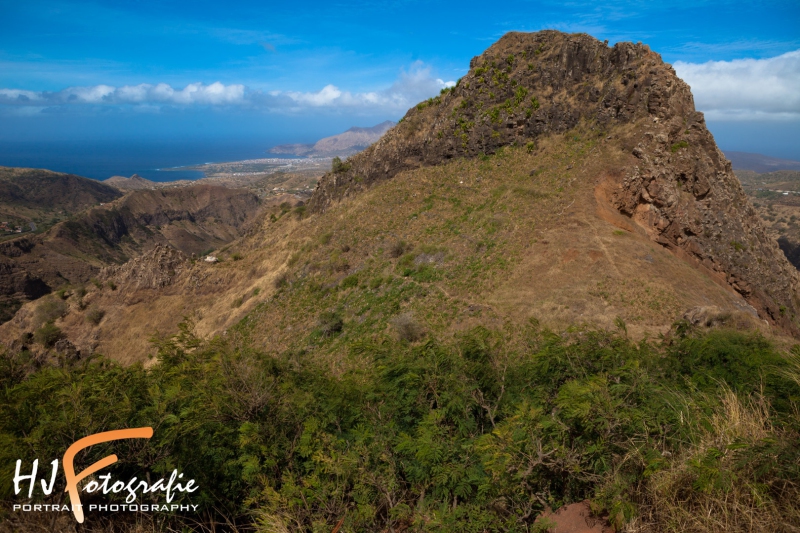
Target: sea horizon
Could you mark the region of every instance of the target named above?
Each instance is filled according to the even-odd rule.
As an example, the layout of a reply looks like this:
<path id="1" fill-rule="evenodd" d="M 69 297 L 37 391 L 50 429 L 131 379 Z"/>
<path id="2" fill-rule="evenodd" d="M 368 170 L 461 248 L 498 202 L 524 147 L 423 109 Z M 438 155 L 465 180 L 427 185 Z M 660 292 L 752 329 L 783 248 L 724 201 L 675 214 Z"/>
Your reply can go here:
<path id="1" fill-rule="evenodd" d="M 192 180 L 204 178 L 204 172 L 185 168 L 205 164 L 267 158 L 296 159 L 292 156 L 268 153 L 269 148 L 279 143 L 272 141 L 245 139 L 208 140 L 204 139 L 179 141 L 143 140 L 127 141 L 112 140 L 108 141 L 0 141 L 0 166 L 38 168 L 77 175 L 97 180 L 104 180 L 114 176 L 130 177 L 133 173 L 155 182 L 167 182 L 187 179 Z"/>

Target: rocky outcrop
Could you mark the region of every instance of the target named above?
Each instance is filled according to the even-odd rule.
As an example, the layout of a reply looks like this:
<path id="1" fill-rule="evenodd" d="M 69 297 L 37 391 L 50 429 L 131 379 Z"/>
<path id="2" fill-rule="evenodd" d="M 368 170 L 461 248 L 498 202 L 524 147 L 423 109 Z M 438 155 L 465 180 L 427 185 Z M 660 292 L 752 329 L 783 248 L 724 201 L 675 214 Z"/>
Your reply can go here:
<path id="1" fill-rule="evenodd" d="M 173 248 L 159 244 L 141 256 L 133 259 L 122 265 L 106 267 L 101 270 L 99 277 L 105 280 L 111 280 L 123 290 L 152 289 L 160 289 L 171 284 L 173 279 L 191 266 L 190 258 L 185 254 Z"/>
<path id="2" fill-rule="evenodd" d="M 325 174 L 308 204 L 310 212 L 321 212 L 338 201 L 408 169 L 437 164 L 452 158 L 494 153 L 499 147 L 517 143 L 535 149 L 537 137 L 565 132 L 581 124 L 605 133 L 629 156 L 626 164 L 600 180 L 598 199 L 629 220 L 653 240 L 708 273 L 712 278 L 740 294 L 768 321 L 796 334 L 799 330 L 798 272 L 786 260 L 775 241 L 768 235 L 705 124 L 703 115 L 695 110 L 691 90 L 659 56 L 643 44 L 619 43 L 612 47 L 589 36 L 545 31 L 532 34 L 509 33 L 471 62 L 469 73 L 452 89 L 409 110 L 401 122 L 367 150 L 349 159 L 338 171 Z"/>
<path id="3" fill-rule="evenodd" d="M 728 161 L 718 149 L 700 113 L 692 112 L 686 115 L 663 115 L 646 127 L 640 141 L 632 151 L 638 162 L 626 169 L 623 177 L 617 180 L 612 196 L 613 205 L 622 213 L 632 218 L 653 240 L 703 268 L 711 275 L 740 293 L 765 318 L 790 330 L 796 330 L 795 322 L 800 308 L 797 295 L 800 279 L 796 270 L 787 260 L 775 241 L 769 236 L 755 210 L 748 200 Z"/>

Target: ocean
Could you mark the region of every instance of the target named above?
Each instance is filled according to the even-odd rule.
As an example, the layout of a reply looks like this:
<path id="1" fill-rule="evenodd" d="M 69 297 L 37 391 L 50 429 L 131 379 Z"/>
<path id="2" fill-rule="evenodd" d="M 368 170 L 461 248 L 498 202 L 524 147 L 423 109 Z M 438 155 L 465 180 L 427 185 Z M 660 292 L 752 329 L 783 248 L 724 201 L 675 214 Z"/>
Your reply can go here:
<path id="1" fill-rule="evenodd" d="M 149 180 L 162 182 L 183 179 L 198 179 L 204 177 L 203 172 L 181 169 L 183 167 L 212 162 L 216 163 L 278 156 L 267 154 L 266 149 L 278 143 L 261 140 L 194 140 L 190 141 L 84 141 L 14 142 L 0 141 L 0 166 L 41 168 L 78 175 L 99 180 L 103 180 L 115 175 L 128 177 L 135 173 Z"/>

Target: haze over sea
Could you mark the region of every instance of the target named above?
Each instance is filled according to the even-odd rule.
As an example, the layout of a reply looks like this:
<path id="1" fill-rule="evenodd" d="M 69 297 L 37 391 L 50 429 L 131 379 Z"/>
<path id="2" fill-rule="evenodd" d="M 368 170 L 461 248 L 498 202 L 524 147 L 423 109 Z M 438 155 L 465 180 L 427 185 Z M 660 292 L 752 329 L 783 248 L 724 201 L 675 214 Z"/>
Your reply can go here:
<path id="1" fill-rule="evenodd" d="M 67 141 L 38 141 L 0 142 L 0 166 L 43 168 L 55 171 L 75 174 L 94 179 L 103 180 L 115 175 L 129 177 L 134 173 L 153 181 L 172 181 L 182 179 L 198 179 L 205 176 L 202 172 L 177 168 L 212 162 L 222 162 L 271 157 L 282 157 L 267 153 L 267 149 L 277 143 L 269 140 L 195 140 L 188 141 L 169 140 L 149 141 L 142 140 L 124 141 L 119 140 Z"/>

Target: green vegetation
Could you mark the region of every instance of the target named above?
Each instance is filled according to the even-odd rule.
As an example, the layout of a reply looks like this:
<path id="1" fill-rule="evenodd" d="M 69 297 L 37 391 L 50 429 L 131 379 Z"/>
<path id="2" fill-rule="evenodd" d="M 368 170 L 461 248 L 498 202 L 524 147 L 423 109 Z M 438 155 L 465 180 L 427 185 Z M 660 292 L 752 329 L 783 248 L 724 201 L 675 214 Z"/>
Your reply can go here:
<path id="1" fill-rule="evenodd" d="M 37 343 L 45 347 L 52 347 L 56 342 L 62 338 L 62 331 L 51 322 L 47 322 L 35 331 L 32 339 Z"/>
<path id="2" fill-rule="evenodd" d="M 99 356 L 62 368 L 46 366 L 38 370 L 30 353 L 6 354 L 0 359 L 2 463 L 60 456 L 76 435 L 86 435 L 112 427 L 154 426 L 156 435 L 145 445 L 122 442 L 92 447 L 75 465 L 82 468 L 113 451 L 125 459 L 111 468 L 115 478 L 141 477 L 143 469 L 160 476 L 177 467 L 201 487 L 191 498 L 206 518 L 260 531 L 328 531 L 342 519 L 342 532 L 396 530 L 451 532 L 474 531 L 531 532 L 533 520 L 546 504 L 553 507 L 587 498 L 619 524 L 644 516 L 659 523 L 662 531 L 684 531 L 687 517 L 700 523 L 693 531 L 790 531 L 780 524 L 797 523 L 800 449 L 796 445 L 800 430 L 800 351 L 785 359 L 758 334 L 729 331 L 696 332 L 683 323 L 661 341 L 630 342 L 621 324 L 617 333 L 584 330 L 558 335 L 533 324 L 521 331 L 496 331 L 478 327 L 449 340 L 428 337 L 410 314 L 391 321 L 398 344 L 389 332 L 350 344 L 350 357 L 360 361 L 355 370 L 332 376 L 328 366 L 293 350 L 270 356 L 240 342 L 197 339 L 186 322 L 177 336 L 157 341 L 159 363 L 147 369 L 140 365 L 121 367 Z M 312 336 L 321 340 L 341 334 L 349 327 L 337 311 L 322 312 Z M 173 530 L 191 526 L 176 515 L 168 522 Z M 58 331 L 50 324 L 41 342 L 53 343 Z M 11 484 L 3 484 L 3 498 L 11 498 Z"/>
<path id="3" fill-rule="evenodd" d="M 673 154 L 679 151 L 680 149 L 689 147 L 688 146 L 688 142 L 684 140 L 671 145 L 670 150 Z"/>
<path id="4" fill-rule="evenodd" d="M 350 163 L 342 161 L 340 157 L 337 156 L 332 159 L 332 172 L 337 173 L 343 173 L 348 171 L 351 167 Z M 280 206 L 283 208 L 283 205 Z"/>

